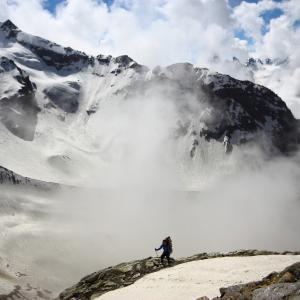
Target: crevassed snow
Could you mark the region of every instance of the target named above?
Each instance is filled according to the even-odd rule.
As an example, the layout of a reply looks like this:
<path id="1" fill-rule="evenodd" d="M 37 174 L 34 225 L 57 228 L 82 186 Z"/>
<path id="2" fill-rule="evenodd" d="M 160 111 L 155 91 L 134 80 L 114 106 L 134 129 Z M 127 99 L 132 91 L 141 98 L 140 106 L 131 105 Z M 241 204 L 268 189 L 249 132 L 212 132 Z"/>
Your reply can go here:
<path id="1" fill-rule="evenodd" d="M 274 271 L 281 271 L 286 267 L 296 262 L 300 262 L 300 255 L 296 256 L 290 255 L 272 255 L 268 256 L 236 257 L 227 257 L 203 260 L 186 263 L 148 275 L 141 279 L 131 286 L 110 292 L 94 299 L 97 300 L 182 300 L 194 300 L 202 296 L 206 296 L 210 298 L 215 297 L 220 295 L 219 288 L 259 280 Z"/>

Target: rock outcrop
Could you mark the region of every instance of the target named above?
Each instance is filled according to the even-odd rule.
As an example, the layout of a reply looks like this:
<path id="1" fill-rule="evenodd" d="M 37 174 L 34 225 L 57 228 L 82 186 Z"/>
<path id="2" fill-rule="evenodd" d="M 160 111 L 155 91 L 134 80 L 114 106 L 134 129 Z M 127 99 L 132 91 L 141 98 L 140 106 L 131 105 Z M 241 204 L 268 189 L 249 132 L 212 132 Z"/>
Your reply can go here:
<path id="1" fill-rule="evenodd" d="M 65 290 L 59 295 L 58 299 L 63 300 L 90 300 L 107 292 L 133 284 L 136 281 L 146 275 L 160 270 L 165 267 L 160 263 L 160 259 L 149 257 L 149 258 L 121 264 L 101 270 L 85 277 L 78 283 L 72 287 Z M 239 256 L 271 255 L 287 254 L 299 255 L 300 252 L 287 252 L 281 253 L 269 251 L 247 250 L 242 250 L 222 254 L 224 253 L 203 253 L 186 258 L 182 258 L 175 261 L 171 266 L 193 261 L 220 257 Z"/>
<path id="2" fill-rule="evenodd" d="M 81 85 L 76 82 L 64 82 L 66 83 L 57 84 L 53 86 L 51 86 L 47 88 L 43 91 L 46 96 L 48 97 L 52 104 L 57 105 L 59 108 L 68 113 L 76 113 L 78 109 L 79 105 L 79 101 Z"/>
<path id="3" fill-rule="evenodd" d="M 284 300 L 282 299 L 299 300 L 300 298 L 300 262 L 292 265 L 283 270 L 282 272 L 278 273 L 275 272 L 270 274 L 266 277 L 259 281 L 238 285 L 220 289 L 221 296 L 211 299 L 214 300 Z"/>
<path id="4" fill-rule="evenodd" d="M 27 141 L 32 141 L 34 138 L 35 130 L 37 123 L 37 115 L 39 111 L 39 108 L 36 101 L 35 94 L 36 87 L 34 83 L 32 83 L 27 73 L 16 65 L 12 60 L 5 57 L 0 57 L 0 80 L 1 84 L 0 91 L 0 119 L 6 128 L 15 135 Z"/>
<path id="5" fill-rule="evenodd" d="M 30 178 L 22 176 L 10 170 L 0 166 L 0 184 L 13 185 L 17 185 L 21 186 L 32 187 L 44 190 L 50 190 L 59 188 L 59 184 L 50 182 L 47 182 Z"/>

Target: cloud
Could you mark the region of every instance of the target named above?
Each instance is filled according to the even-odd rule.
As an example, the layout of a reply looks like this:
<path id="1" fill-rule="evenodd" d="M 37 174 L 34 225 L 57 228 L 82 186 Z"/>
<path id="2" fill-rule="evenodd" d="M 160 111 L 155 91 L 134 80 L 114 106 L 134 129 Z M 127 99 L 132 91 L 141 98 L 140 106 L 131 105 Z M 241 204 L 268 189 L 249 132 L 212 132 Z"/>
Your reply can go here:
<path id="1" fill-rule="evenodd" d="M 190 62 L 203 67 L 208 67 L 218 71 L 226 73 L 241 79 L 253 79 L 249 74 L 228 63 L 234 55 L 244 62 L 249 56 L 277 58 L 281 60 L 288 58 L 290 62 L 279 70 L 273 71 L 263 80 L 257 81 L 273 89 L 293 108 L 296 114 L 300 115 L 298 108 L 300 101 L 298 84 L 294 84 L 298 79 L 300 60 L 296 50 L 299 46 L 300 36 L 300 29 L 294 26 L 300 15 L 300 2 L 296 0 L 289 0 L 280 2 L 272 0 L 262 0 L 256 3 L 249 3 L 244 1 L 232 8 L 227 0 L 115 0 L 109 8 L 102 0 L 68 0 L 58 4 L 54 14 L 48 11 L 44 6 L 44 0 L 0 0 L 0 21 L 9 18 L 24 31 L 41 36 L 61 44 L 92 54 L 110 54 L 114 56 L 125 54 L 130 56 L 140 63 L 153 67 L 157 65 L 167 65 L 178 62 Z M 280 10 L 283 14 L 272 18 L 272 11 L 276 9 Z M 238 30 L 244 35 L 237 35 Z"/>
<path id="2" fill-rule="evenodd" d="M 172 231 L 167 233 L 175 237 L 177 255 L 190 255 L 198 251 L 225 250 L 236 248 L 265 248 L 274 249 L 299 248 L 299 218 L 297 214 L 299 210 L 299 158 L 266 161 L 254 150 L 243 149 L 224 160 L 224 150 L 219 142 L 202 144 L 203 155 L 195 156 L 192 167 L 183 168 L 184 161 L 179 155 L 189 141 L 182 140 L 183 146 L 177 142 L 178 150 L 169 138 L 169 134 L 177 124 L 178 112 L 171 101 L 164 95 L 160 98 L 155 94 L 149 96 L 119 103 L 115 101 L 102 104 L 98 117 L 91 116 L 87 129 L 95 135 L 89 138 L 97 143 L 103 161 L 101 165 L 93 159 L 97 174 L 88 177 L 101 183 L 105 187 L 118 186 L 146 186 L 145 190 L 139 188 L 132 194 L 122 189 L 111 194 L 103 192 L 91 195 L 75 190 L 66 195 L 44 202 L 55 207 L 44 207 L 51 215 L 42 225 L 41 237 L 30 240 L 30 247 L 20 247 L 20 240 L 29 245 L 27 232 L 12 237 L 11 248 L 5 248 L 12 259 L 22 258 L 40 278 L 64 278 L 59 284 L 72 284 L 63 280 L 78 280 L 83 274 L 93 271 L 96 265 L 105 265 L 145 255 L 165 232 L 168 223 Z M 41 0 L 0 0 L 0 18 L 4 20 L 9 18 L 25 31 L 89 53 L 128 54 L 138 61 L 151 66 L 158 64 L 165 65 L 180 61 L 189 61 L 201 66 L 208 66 L 240 78 L 248 78 L 237 65 L 225 61 L 237 56 L 242 60 L 251 55 L 267 57 L 290 58 L 282 67 L 272 69 L 268 74 L 257 79 L 276 91 L 298 112 L 300 102 L 299 35 L 300 29 L 292 27 L 299 14 L 299 0 L 280 3 L 265 0 L 253 5 L 242 3 L 233 9 L 223 0 L 117 0 L 109 9 L 103 2 L 94 0 L 70 0 L 57 6 L 55 16 L 45 9 Z M 266 24 L 261 12 L 277 6 L 285 13 L 270 22 L 266 34 L 260 29 Z M 171 193 L 158 191 L 154 193 L 147 189 L 160 184 L 171 189 L 201 190 L 197 193 Z M 255 40 L 250 49 L 246 40 L 236 38 L 234 31 L 239 27 Z M 204 180 L 212 182 L 204 190 L 199 184 Z M 196 239 L 191 233 L 191 228 L 196 229 L 198 235 Z M 21 221 L 21 226 L 33 221 Z M 141 235 L 148 237 L 141 243 Z M 79 172 L 86 174 L 82 167 Z M 8 203 L 16 203 L 9 198 Z M 196 112 L 194 107 L 189 111 Z"/>
<path id="3" fill-rule="evenodd" d="M 254 3 L 252 3 L 242 2 L 241 4 L 234 9 L 234 13 L 233 14 L 238 26 L 245 32 L 246 36 L 250 37 L 257 41 L 261 39 L 261 29 L 264 23 L 263 19 L 260 15 L 261 9 L 258 4 Z"/>
<path id="4" fill-rule="evenodd" d="M 43 0 L 12 1 L 0 0 L 1 8 L 0 19 L 10 18 L 24 31 L 47 38 L 62 44 L 94 54 L 104 53 L 105 54 L 120 55 L 125 53 L 142 63 L 152 66 L 159 64 L 164 65 L 182 61 L 186 61 L 207 66 L 217 56 L 223 60 L 236 56 L 243 60 L 247 58 L 249 50 L 246 46 L 245 40 L 235 37 L 236 28 L 243 30 L 248 37 L 252 37 L 256 44 L 261 44 L 264 37 L 261 31 L 265 21 L 261 14 L 265 11 L 280 7 L 287 13 L 283 16 L 290 20 L 295 19 L 296 14 L 294 7 L 298 3 L 292 0 L 284 4 L 268 0 L 264 0 L 257 3 L 250 3 L 244 2 L 232 9 L 226 0 L 189 0 L 185 1 L 175 0 L 139 0 L 116 0 L 109 8 L 103 1 L 89 0 L 84 1 L 74 0 L 68 0 L 57 5 L 55 14 L 50 13 L 43 5 Z"/>
<path id="5" fill-rule="evenodd" d="M 159 64 L 165 65 L 180 61 L 186 61 L 204 64 L 217 54 L 221 56 L 246 56 L 245 50 L 236 43 L 232 28 L 233 22 L 230 8 L 225 0 L 188 0 L 183 2 L 178 0 L 168 1 L 157 0 L 147 1 L 117 1 L 109 8 L 101 1 L 88 0 L 84 1 L 70 0 L 57 6 L 55 16 L 43 8 L 42 1 L 34 0 L 9 2 L 1 0 L 1 7 L 5 7 L 5 13 L 2 12 L 2 19 L 9 18 L 25 31 L 48 38 L 62 44 L 94 54 L 102 53 L 106 54 L 119 55 L 126 53 L 142 63 L 152 66 Z"/>
<path id="6" fill-rule="evenodd" d="M 260 72 L 257 75 L 257 79 L 260 83 L 265 85 L 273 90 L 286 101 L 288 105 L 292 110 L 296 117 L 300 117 L 300 89 L 299 85 L 300 79 L 300 55 L 298 50 L 300 46 L 300 28 L 295 28 L 294 24 L 300 17 L 300 2 L 296 0 L 293 0 L 275 4 L 285 13 L 277 18 L 270 21 L 268 32 L 262 35 L 252 54 L 256 57 L 264 58 L 268 57 L 275 58 L 285 62 L 280 67 L 272 69 L 270 73 Z"/>

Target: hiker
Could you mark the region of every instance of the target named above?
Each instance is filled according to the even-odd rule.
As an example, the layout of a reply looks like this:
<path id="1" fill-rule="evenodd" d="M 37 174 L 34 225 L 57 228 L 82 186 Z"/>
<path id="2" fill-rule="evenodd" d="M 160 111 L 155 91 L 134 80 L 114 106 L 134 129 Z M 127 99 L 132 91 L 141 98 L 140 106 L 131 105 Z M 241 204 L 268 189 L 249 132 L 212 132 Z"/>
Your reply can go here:
<path id="1" fill-rule="evenodd" d="M 163 240 L 161 245 L 157 250 L 155 247 L 155 251 L 159 251 L 159 250 L 163 249 L 163 252 L 161 256 L 161 263 L 164 264 L 164 259 L 166 256 L 169 266 L 171 263 L 172 259 L 170 259 L 170 256 L 173 250 L 172 247 L 172 241 L 169 235 L 168 237 Z"/>
<path id="2" fill-rule="evenodd" d="M 223 144 L 225 148 L 225 152 L 226 154 L 230 154 L 232 152 L 233 148 L 232 143 L 231 145 L 230 137 L 226 134 L 225 134 L 223 142 Z"/>

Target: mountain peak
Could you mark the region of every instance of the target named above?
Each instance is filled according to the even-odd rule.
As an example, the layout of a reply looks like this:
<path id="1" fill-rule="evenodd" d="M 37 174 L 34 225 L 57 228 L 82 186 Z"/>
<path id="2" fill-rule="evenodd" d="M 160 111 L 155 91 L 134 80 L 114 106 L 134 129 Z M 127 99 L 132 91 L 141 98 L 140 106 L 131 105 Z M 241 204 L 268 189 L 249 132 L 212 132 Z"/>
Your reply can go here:
<path id="1" fill-rule="evenodd" d="M 2 23 L 1 28 L 3 29 L 7 29 L 14 30 L 19 28 L 12 22 L 12 21 L 8 19 L 7 21 L 6 19 L 6 21 Z"/>

